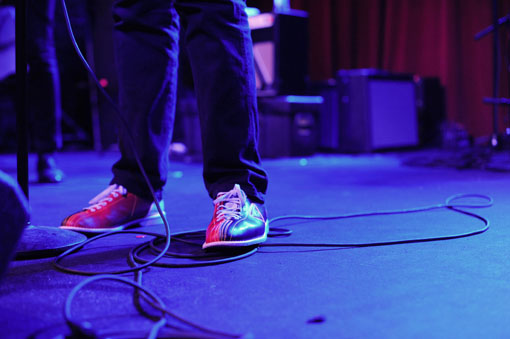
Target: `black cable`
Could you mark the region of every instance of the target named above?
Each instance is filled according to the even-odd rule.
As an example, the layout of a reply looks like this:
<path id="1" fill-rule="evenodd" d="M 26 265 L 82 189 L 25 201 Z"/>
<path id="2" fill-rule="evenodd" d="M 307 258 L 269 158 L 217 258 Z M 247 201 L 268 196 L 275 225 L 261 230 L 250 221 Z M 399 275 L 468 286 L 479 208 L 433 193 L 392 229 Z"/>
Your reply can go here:
<path id="1" fill-rule="evenodd" d="M 395 245 L 418 243 L 439 241 L 450 240 L 472 236 L 486 232 L 489 228 L 489 220 L 477 214 L 451 207 L 446 207 L 449 209 L 478 219 L 485 223 L 483 228 L 469 232 L 435 237 L 407 239 L 379 242 L 357 243 L 269 243 L 263 244 L 263 247 L 331 247 L 338 248 L 343 247 L 354 248 L 371 247 Z"/>
<path id="2" fill-rule="evenodd" d="M 226 263 L 245 258 L 254 254 L 258 248 L 254 247 L 246 248 L 241 248 L 237 251 L 203 252 L 197 255 L 184 255 L 181 253 L 169 251 L 166 247 L 166 242 L 163 249 L 157 246 L 157 242 L 166 241 L 166 237 L 158 233 L 136 230 L 119 230 L 97 235 L 78 244 L 64 252 L 55 258 L 53 263 L 55 267 L 64 272 L 81 275 L 92 276 L 100 274 L 121 274 L 139 271 L 143 268 L 148 267 L 147 263 L 153 266 L 177 268 L 182 267 L 195 267 Z M 88 271 L 69 268 L 61 263 L 64 259 L 78 252 L 87 245 L 102 238 L 120 234 L 141 234 L 154 237 L 154 239 L 137 246 L 130 250 L 129 256 L 133 258 L 133 262 L 139 265 L 134 268 L 111 271 Z M 155 253 L 158 260 L 165 256 L 168 257 L 190 258 L 192 259 L 201 258 L 208 259 L 206 258 L 223 257 L 222 259 L 208 260 L 194 263 L 184 264 L 159 263 L 141 257 L 141 252 L 148 249 Z M 182 236 L 186 236 L 189 232 L 183 232 L 171 236 L 172 241 L 183 241 Z M 224 256 L 229 253 L 234 255 Z M 196 231 L 191 233 L 196 235 Z M 201 250 L 201 245 L 193 244 L 199 246 Z M 202 234 L 206 233 L 202 230 Z M 187 241 L 185 243 L 192 243 Z"/>
<path id="3" fill-rule="evenodd" d="M 271 224 L 277 221 L 283 220 L 294 219 L 319 220 L 330 220 L 362 217 L 401 214 L 413 213 L 449 207 L 463 208 L 483 208 L 492 206 L 493 202 L 492 198 L 488 196 L 479 194 L 457 194 L 451 196 L 446 199 L 445 203 L 426 206 L 409 209 L 393 210 L 369 212 L 328 216 L 324 215 L 313 216 L 309 215 L 287 215 L 273 218 L 268 222 Z M 453 204 L 454 201 L 467 198 L 477 198 L 485 200 L 487 203 L 471 204 Z M 278 227 L 277 231 L 288 231 Z"/>
<path id="4" fill-rule="evenodd" d="M 85 247 L 86 245 L 91 243 L 102 238 L 108 237 L 119 234 L 141 234 L 150 236 L 167 238 L 158 233 L 155 233 L 137 230 L 121 230 L 119 231 L 114 231 L 98 235 L 88 239 L 81 243 L 76 245 L 57 256 L 54 260 L 53 265 L 58 269 L 64 272 L 69 273 L 81 275 L 91 276 L 101 274 L 119 274 L 130 273 L 138 271 L 153 264 L 156 261 L 163 257 L 164 253 L 157 256 L 155 261 L 148 264 L 141 265 L 134 268 L 125 269 L 121 270 L 109 271 L 90 271 L 78 270 L 67 267 L 61 264 L 61 261 L 72 254 L 77 252 Z"/>
<path id="5" fill-rule="evenodd" d="M 193 267 L 219 264 L 245 258 L 257 252 L 257 246 L 230 253 L 224 258 L 225 252 L 216 253 L 204 252 L 197 254 L 185 254 L 169 251 L 171 240 L 193 246 L 202 246 L 188 238 L 203 237 L 204 231 L 183 232 L 170 237 L 170 227 L 138 155 L 129 127 L 120 110 L 113 100 L 103 88 L 81 52 L 74 36 L 66 6 L 65 0 L 61 0 L 67 29 L 73 45 L 81 61 L 101 92 L 114 109 L 124 128 L 128 131 L 127 136 L 129 145 L 132 149 L 136 162 L 152 196 L 165 227 L 166 236 L 151 232 L 126 230 L 116 231 L 98 235 L 64 252 L 55 259 L 54 264 L 57 269 L 69 273 L 93 276 L 84 280 L 73 289 L 66 300 L 64 315 L 66 321 L 73 332 L 83 338 L 94 338 L 99 336 L 88 323 L 79 323 L 72 318 L 71 311 L 71 305 L 74 298 L 79 291 L 87 285 L 98 280 L 112 280 L 128 284 L 135 288 L 135 305 L 140 305 L 139 298 L 143 298 L 150 306 L 162 312 L 163 316 L 153 325 L 149 334 L 148 338 L 157 338 L 159 332 L 167 323 L 166 315 L 204 333 L 182 331 L 178 334 L 167 336 L 183 338 L 239 338 L 239 335 L 211 330 L 182 318 L 167 309 L 161 299 L 146 288 L 142 286 L 142 270 L 150 266 L 169 267 Z M 341 244 L 337 243 L 299 243 L 261 244 L 260 247 L 288 246 L 301 247 L 358 247 L 381 246 L 445 240 L 460 238 L 482 233 L 489 229 L 489 220 L 474 213 L 462 210 L 459 208 L 477 208 L 488 207 L 492 205 L 492 199 L 488 196 L 473 194 L 451 196 L 446 203 L 418 208 L 403 210 L 383 211 L 345 215 L 327 216 L 317 216 L 295 215 L 277 217 L 268 222 L 273 223 L 277 221 L 292 219 L 323 220 L 341 219 L 381 215 L 389 215 L 421 212 L 440 208 L 444 208 L 476 218 L 484 222 L 485 227 L 475 231 L 458 234 L 426 238 L 398 240 L 382 242 Z M 72 254 L 76 253 L 88 244 L 99 239 L 119 234 L 142 234 L 152 236 L 152 240 L 137 246 L 129 252 L 128 261 L 131 268 L 109 272 L 86 271 L 69 268 L 61 264 L 62 260 Z M 292 230 L 279 227 L 270 227 L 268 237 L 285 237 L 291 234 Z M 183 259 L 210 259 L 192 263 L 176 264 L 159 261 L 164 257 L 171 257 Z M 453 202 L 461 199 L 474 197 L 487 200 L 486 204 L 461 204 Z M 131 272 L 135 274 L 136 282 L 113 275 Z M 145 251 L 155 256 L 151 259 L 147 259 L 141 255 Z M 126 332 L 116 334 L 127 336 L 133 335 Z M 157 245 L 164 242 L 163 249 Z M 220 259 L 211 259 L 220 256 Z"/>
<path id="6" fill-rule="evenodd" d="M 172 268 L 178 268 L 201 267 L 222 264 L 246 258 L 256 253 L 257 251 L 257 246 L 247 248 L 243 248 L 237 251 L 232 250 L 229 252 L 224 251 L 220 253 L 211 254 L 211 253 L 203 251 L 198 254 L 183 254 L 175 252 L 168 252 L 164 253 L 166 257 L 171 257 L 183 259 L 187 258 L 190 259 L 194 259 L 195 262 L 189 263 L 171 263 L 160 261 L 152 265 L 154 266 Z M 156 244 L 159 239 L 157 238 L 148 243 L 144 243 L 134 248 L 130 253 L 135 261 L 139 263 L 147 262 L 147 260 L 141 255 L 143 251 L 150 249 L 152 253 L 162 253 L 161 249 L 157 248 Z M 212 258 L 220 256 L 222 258 L 198 261 L 197 259 L 205 259 Z M 229 254 L 226 257 L 225 254 Z"/>
<path id="7" fill-rule="evenodd" d="M 142 234 L 154 237 L 151 241 L 140 244 L 129 251 L 130 260 L 136 265 L 143 264 L 152 261 L 141 255 L 145 250 L 159 258 L 170 257 L 181 259 L 194 259 L 197 261 L 190 263 L 170 263 L 161 261 L 151 264 L 154 266 L 172 268 L 199 267 L 220 264 L 243 259 L 256 253 L 257 247 L 242 249 L 238 252 L 234 251 L 208 252 L 200 250 L 202 241 L 196 243 L 185 238 L 197 238 L 201 239 L 206 236 L 204 230 L 179 233 L 172 236 L 172 243 L 179 242 L 198 247 L 199 252 L 195 254 L 184 254 L 180 252 L 166 251 L 157 245 L 165 239 L 161 234 L 136 230 L 122 230 L 98 235 L 68 250 L 57 257 L 54 263 L 56 267 L 65 272 L 84 275 L 109 274 L 118 274 L 132 272 L 134 269 L 119 270 L 111 272 L 84 271 L 66 267 L 60 263 L 65 258 L 77 252 L 89 243 L 102 238 L 118 234 Z M 483 222 L 485 227 L 469 232 L 435 237 L 363 243 L 263 243 L 258 247 L 274 247 L 278 246 L 287 247 L 291 246 L 298 247 L 368 247 L 448 240 L 471 236 L 485 232 L 489 229 L 489 220 L 477 214 L 459 208 L 484 208 L 492 206 L 493 202 L 492 197 L 476 194 L 459 194 L 447 198 L 445 203 L 409 209 L 380 211 L 362 213 L 326 216 L 290 215 L 273 218 L 270 222 L 274 223 L 278 221 L 293 219 L 318 220 L 329 220 L 376 216 L 416 213 L 438 209 L 446 209 L 473 217 Z M 293 231 L 279 227 L 270 227 L 270 237 L 277 237 L 288 236 Z M 457 203 L 458 199 L 475 198 L 483 199 L 485 203 Z M 224 256 L 219 259 L 211 259 L 219 256 Z"/>
<path id="8" fill-rule="evenodd" d="M 493 202 L 492 197 L 476 194 L 459 194 L 447 198 L 445 203 L 410 209 L 351 214 L 332 216 L 307 216 L 299 215 L 285 216 L 274 218 L 272 222 L 289 219 L 316 219 L 325 220 L 384 215 L 415 213 L 443 208 L 475 218 L 483 222 L 485 227 L 469 232 L 435 237 L 387 241 L 381 242 L 359 243 L 264 243 L 258 247 L 312 247 L 335 248 L 356 248 L 395 245 L 416 243 L 448 240 L 461 238 L 483 233 L 489 229 L 489 220 L 475 213 L 463 210 L 460 208 L 484 208 L 492 206 Z M 59 256 L 60 260 L 69 255 L 76 252 L 87 244 L 97 239 L 116 234 L 129 233 L 142 234 L 153 236 L 152 240 L 137 246 L 129 252 L 129 263 L 137 265 L 141 262 L 149 261 L 141 257 L 140 252 L 147 250 L 158 256 L 182 258 L 193 258 L 197 256 L 170 252 L 165 252 L 157 245 L 164 240 L 163 236 L 157 233 L 127 230 L 129 231 L 118 231 L 100 235 L 90 239 L 81 245 L 66 252 L 66 254 Z M 134 297 L 142 297 L 154 308 L 183 323 L 214 337 L 231 338 L 238 338 L 238 335 L 211 330 L 189 321 L 173 313 L 157 303 L 148 299 L 147 295 L 143 293 Z M 233 257 L 229 257 L 218 260 L 202 261 L 195 263 L 177 264 L 158 262 L 152 265 L 163 267 L 193 267 L 217 264 L 241 259 L 253 254 L 257 251 L 256 247 L 249 251 Z M 200 244 L 186 239 L 204 237 L 204 231 L 192 231 L 177 234 L 172 237 L 175 242 L 181 242 L 193 246 L 200 246 Z M 473 198 L 484 199 L 484 203 L 461 203 L 457 201 L 466 198 Z M 57 263 L 61 269 L 73 273 L 91 275 L 99 272 L 86 272 L 62 267 Z M 276 230 L 276 234 L 289 234 L 288 229 L 270 227 Z M 216 254 L 204 253 L 199 253 L 198 258 L 207 258 Z M 137 271 L 137 284 L 141 286 L 142 271 Z M 89 279 L 98 280 L 101 275 Z"/>
<path id="9" fill-rule="evenodd" d="M 161 217 L 165 226 L 166 238 L 165 248 L 167 251 L 170 246 L 170 228 L 167 220 L 162 210 L 158 199 L 143 166 L 137 151 L 136 150 L 134 141 L 128 124 L 117 105 L 100 84 L 96 76 L 81 51 L 75 39 L 66 5 L 65 0 L 61 0 L 61 3 L 64 15 L 67 30 L 73 46 L 79 58 L 98 88 L 113 108 L 126 131 L 127 138 L 129 145 L 133 152 L 134 158 L 154 201 L 159 214 Z M 164 252 L 154 258 L 154 259 L 129 270 L 122 271 L 123 273 L 130 272 L 134 272 L 150 266 L 164 256 Z"/>
<path id="10" fill-rule="evenodd" d="M 470 232 L 435 237 L 398 240 L 381 242 L 359 243 L 264 243 L 259 247 L 276 247 L 280 246 L 287 247 L 369 247 L 416 243 L 438 241 L 449 240 L 472 236 L 483 233 L 489 229 L 490 225 L 489 220 L 477 214 L 459 209 L 462 208 L 486 208 L 493 205 L 493 199 L 489 196 L 478 194 L 457 194 L 447 198 L 445 203 L 409 209 L 370 212 L 340 215 L 324 216 L 290 215 L 278 217 L 271 219 L 270 223 L 283 220 L 294 219 L 317 220 L 332 220 L 373 216 L 390 215 L 414 213 L 446 208 L 447 209 L 476 218 L 484 223 L 484 227 Z M 476 198 L 484 200 L 486 203 L 455 203 L 456 201 L 467 198 Z M 282 228 L 278 228 L 279 232 L 286 231 Z"/>
<path id="11" fill-rule="evenodd" d="M 74 335 L 86 337 L 99 337 L 98 333 L 92 330 L 90 324 L 86 322 L 79 322 L 73 319 L 71 309 L 72 302 L 79 291 L 87 285 L 99 280 L 111 280 L 121 282 L 142 291 L 146 296 L 151 298 L 153 302 L 156 302 L 162 309 L 166 308 L 164 302 L 154 293 L 145 287 L 135 282 L 125 278 L 114 275 L 108 275 L 98 275 L 87 279 L 81 282 L 73 288 L 65 302 L 64 313 L 64 317 L 66 322 L 72 330 Z M 157 337 L 159 330 L 165 325 L 167 321 L 163 314 L 159 321 L 154 324 L 147 338 L 153 339 Z"/>
<path id="12" fill-rule="evenodd" d="M 171 236 L 168 221 L 162 210 L 158 199 L 143 166 L 135 147 L 133 138 L 128 125 L 117 105 L 100 84 L 95 74 L 83 55 L 76 41 L 72 28 L 65 0 L 61 0 L 67 31 L 73 46 L 79 58 L 98 88 L 113 108 L 126 131 L 127 138 L 130 148 L 131 148 L 138 167 L 149 189 L 159 214 L 163 221 L 166 233 L 164 249 L 152 259 L 139 263 L 133 260 L 130 260 L 131 265 L 136 267 L 130 269 L 120 270 L 111 273 L 118 274 L 132 272 L 136 274 L 137 279 L 141 281 L 141 273 L 143 269 L 154 264 L 163 257 L 170 247 Z M 87 244 L 98 239 L 115 234 L 126 233 L 132 233 L 153 235 L 150 232 L 144 232 L 121 231 L 119 232 L 113 232 L 97 236 L 75 246 L 57 257 L 54 263 L 55 267 L 65 272 L 88 275 L 102 274 L 86 279 L 83 283 L 77 286 L 83 286 L 90 282 L 101 279 L 113 279 L 111 276 L 103 275 L 102 272 L 87 272 L 70 269 L 59 264 L 60 261 L 69 254 L 74 253 Z M 151 336 L 159 330 L 165 324 L 157 322 L 151 331 Z M 220 332 L 206 329 L 210 333 L 217 333 L 221 336 L 234 337 L 240 337 L 237 335 L 231 335 Z M 204 329 L 202 326 L 188 322 L 187 323 L 197 328 Z M 132 285 L 132 282 L 124 279 L 115 279 L 124 282 Z M 136 289 L 146 290 L 139 284 Z M 167 314 L 172 314 L 168 311 Z"/>
<path id="13" fill-rule="evenodd" d="M 152 261 L 141 256 L 142 252 L 148 251 L 159 258 L 166 257 L 197 259 L 205 259 L 193 263 L 177 264 L 161 262 L 152 263 L 156 266 L 173 268 L 196 267 L 220 264 L 242 259 L 252 255 L 257 252 L 257 247 L 242 249 L 240 253 L 235 251 L 227 252 L 206 252 L 201 250 L 201 242 L 194 242 L 188 239 L 196 238 L 201 239 L 205 236 L 203 230 L 179 233 L 171 236 L 172 242 L 181 242 L 193 246 L 199 247 L 200 251 L 198 254 L 185 254 L 169 251 L 166 246 L 162 249 L 157 245 L 165 239 L 161 234 L 136 230 L 123 230 L 98 235 L 83 242 L 64 252 L 55 259 L 54 264 L 57 268 L 65 272 L 84 275 L 109 274 L 119 274 L 133 272 L 133 269 L 118 270 L 110 272 L 87 271 L 72 269 L 61 264 L 62 260 L 72 254 L 76 253 L 86 245 L 99 239 L 118 234 L 142 234 L 154 237 L 151 241 L 146 242 L 131 249 L 129 256 L 134 264 L 143 266 Z M 459 208 L 484 208 L 492 206 L 493 200 L 489 196 L 477 194 L 458 194 L 447 198 L 444 203 L 409 209 L 380 211 L 350 214 L 325 216 L 291 215 L 277 217 L 270 220 L 270 224 L 284 220 L 294 219 L 317 220 L 330 220 L 363 217 L 415 213 L 444 208 L 473 217 L 480 220 L 485 224 L 484 228 L 469 232 L 444 236 L 425 238 L 400 240 L 381 242 L 340 244 L 340 243 L 321 244 L 303 243 L 284 243 L 272 244 L 264 243 L 258 247 L 291 246 L 324 247 L 366 247 L 445 240 L 467 237 L 485 232 L 489 227 L 489 221 L 485 218 L 474 213 L 462 210 Z M 279 227 L 270 227 L 269 237 L 276 237 L 289 236 L 293 231 Z M 483 199 L 486 202 L 470 203 L 461 203 L 457 201 L 469 198 Z M 210 259 L 224 254 L 235 254 L 219 259 Z"/>

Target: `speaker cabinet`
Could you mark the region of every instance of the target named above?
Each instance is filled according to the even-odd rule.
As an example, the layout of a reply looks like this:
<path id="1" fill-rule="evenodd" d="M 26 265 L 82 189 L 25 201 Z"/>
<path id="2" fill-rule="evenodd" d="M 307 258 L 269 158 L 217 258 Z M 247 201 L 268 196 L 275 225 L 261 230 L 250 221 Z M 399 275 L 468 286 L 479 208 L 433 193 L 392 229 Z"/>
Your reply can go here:
<path id="1" fill-rule="evenodd" d="M 395 74 L 377 70 L 363 69 L 359 70 L 340 70 L 337 75 L 337 86 L 339 93 L 339 152 L 368 152 L 387 149 L 417 146 L 419 142 L 417 109 L 416 100 L 416 87 L 412 75 L 402 74 Z"/>
<path id="2" fill-rule="evenodd" d="M 323 102 L 323 98 L 319 96 L 290 96 L 263 97 L 259 97 L 258 103 L 259 109 L 259 122 L 260 126 L 259 141 L 259 150 L 262 157 L 267 158 L 271 158 L 295 156 L 309 156 L 316 152 L 318 145 L 319 114 L 321 106 Z"/>
<path id="3" fill-rule="evenodd" d="M 259 96 L 264 95 L 301 94 L 305 91 L 308 72 L 308 15 L 305 11 L 292 10 L 284 13 L 264 13 L 250 17 L 249 22 L 252 34 L 254 59 L 255 63 L 257 88 Z"/>

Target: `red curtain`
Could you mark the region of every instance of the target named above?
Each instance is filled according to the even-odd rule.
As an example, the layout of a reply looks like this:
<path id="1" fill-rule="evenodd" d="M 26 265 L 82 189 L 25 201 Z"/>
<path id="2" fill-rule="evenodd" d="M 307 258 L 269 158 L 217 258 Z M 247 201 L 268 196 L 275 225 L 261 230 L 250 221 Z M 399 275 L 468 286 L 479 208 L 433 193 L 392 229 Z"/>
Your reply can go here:
<path id="1" fill-rule="evenodd" d="M 333 77 L 338 69 L 367 68 L 378 68 L 390 71 L 412 73 L 422 76 L 438 76 L 446 90 L 448 120 L 460 123 L 475 137 L 490 135 L 492 131 L 492 107 L 482 103 L 483 97 L 492 97 L 492 35 L 478 41 L 474 41 L 474 34 L 492 23 L 492 1 L 488 0 L 291 0 L 292 8 L 308 11 L 310 20 L 310 75 L 312 80 L 324 80 Z M 508 72 L 503 62 L 501 76 L 501 95 L 508 98 Z M 510 9 L 510 0 L 499 0 L 499 17 L 508 14 Z M 508 51 L 508 28 L 500 29 L 502 37 L 501 47 Z M 500 110 L 500 129 L 507 126 L 506 107 Z"/>

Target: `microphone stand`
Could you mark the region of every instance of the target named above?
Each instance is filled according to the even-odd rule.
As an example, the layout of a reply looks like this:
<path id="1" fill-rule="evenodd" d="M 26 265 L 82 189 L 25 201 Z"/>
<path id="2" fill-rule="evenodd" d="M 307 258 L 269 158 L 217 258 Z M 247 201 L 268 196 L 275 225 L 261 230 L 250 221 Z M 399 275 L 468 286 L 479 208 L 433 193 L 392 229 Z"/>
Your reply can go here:
<path id="1" fill-rule="evenodd" d="M 17 141 L 17 179 L 20 186 L 28 200 L 29 195 L 28 182 L 29 172 L 28 167 L 28 155 L 29 151 L 28 140 L 27 71 L 26 36 L 26 24 L 27 0 L 16 0 L 15 9 L 15 30 L 16 34 L 15 38 L 16 52 L 16 119 Z M 41 226 L 34 226 L 29 222 L 24 231 L 21 239 L 17 248 L 16 259 L 27 259 L 40 258 L 54 256 L 86 240 L 86 236 L 79 233 L 61 229 L 57 227 Z"/>
<path id="2" fill-rule="evenodd" d="M 500 64 L 499 27 L 506 24 L 510 24 L 510 14 L 498 19 L 498 0 L 493 0 L 492 4 L 493 10 L 493 24 L 478 32 L 474 37 L 475 40 L 479 40 L 490 33 L 493 33 L 493 96 L 484 98 L 482 102 L 493 105 L 492 113 L 493 119 L 493 132 L 491 138 L 491 146 L 494 148 L 504 146 L 505 142 L 498 137 L 499 135 L 498 119 L 499 119 L 498 109 L 500 105 L 509 105 L 509 98 L 499 98 L 500 70 Z M 510 130 L 507 125 L 503 139 L 508 138 Z M 510 117 L 510 110 L 509 112 L 509 119 Z"/>

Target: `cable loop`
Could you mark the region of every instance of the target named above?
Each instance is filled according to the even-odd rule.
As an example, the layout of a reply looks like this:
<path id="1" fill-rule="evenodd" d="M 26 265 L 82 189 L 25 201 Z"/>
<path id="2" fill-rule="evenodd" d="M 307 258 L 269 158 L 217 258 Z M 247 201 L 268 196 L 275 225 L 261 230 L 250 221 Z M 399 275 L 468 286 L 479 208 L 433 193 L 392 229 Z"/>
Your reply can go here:
<path id="1" fill-rule="evenodd" d="M 451 208 L 485 208 L 493 206 L 493 198 L 489 196 L 481 194 L 456 194 L 446 199 L 445 206 Z M 471 198 L 477 198 L 483 201 L 479 203 L 453 203 L 456 201 L 463 199 L 468 199 Z"/>
<path id="2" fill-rule="evenodd" d="M 218 254 L 183 254 L 169 251 L 171 239 L 176 242 L 192 246 L 197 244 L 189 238 L 199 238 L 203 236 L 203 231 L 183 232 L 170 237 L 170 227 L 134 146 L 134 141 L 130 131 L 129 126 L 115 102 L 102 87 L 93 71 L 84 57 L 75 39 L 66 6 L 65 0 L 61 0 L 67 30 L 75 51 L 100 91 L 113 108 L 127 133 L 127 140 L 133 151 L 135 160 L 156 204 L 159 213 L 164 223 L 166 235 L 141 231 L 116 231 L 99 235 L 89 239 L 82 243 L 75 246 L 55 258 L 54 266 L 61 271 L 70 273 L 93 276 L 83 281 L 72 290 L 65 303 L 64 314 L 65 318 L 72 330 L 83 331 L 81 335 L 87 335 L 89 329 L 74 321 L 71 315 L 71 304 L 78 291 L 88 284 L 101 279 L 119 281 L 136 288 L 135 299 L 142 297 L 153 307 L 165 313 L 152 327 L 148 338 L 156 338 L 160 329 L 167 324 L 165 314 L 170 316 L 196 329 L 217 337 L 239 338 L 239 335 L 225 333 L 208 329 L 188 321 L 170 312 L 159 298 L 141 284 L 143 269 L 150 266 L 173 267 L 194 267 L 225 263 L 245 258 L 257 252 L 257 247 L 249 248 L 243 252 L 217 259 Z M 433 205 L 411 209 L 350 214 L 333 216 L 319 216 L 291 215 L 277 217 L 269 221 L 270 224 L 280 220 L 297 219 L 320 220 L 329 220 L 422 212 L 436 209 L 444 208 L 484 221 L 485 227 L 471 232 L 427 238 L 401 240 L 369 243 L 349 244 L 332 243 L 324 244 L 302 243 L 266 243 L 259 246 L 271 247 L 279 246 L 333 247 L 361 247 L 403 244 L 454 239 L 471 236 L 485 232 L 489 229 L 489 220 L 477 214 L 459 208 L 483 208 L 492 206 L 493 198 L 480 194 L 458 194 L 447 198 L 444 204 Z M 133 268 L 108 272 L 83 271 L 69 268 L 60 263 L 64 258 L 76 253 L 88 244 L 99 239 L 114 235 L 127 233 L 144 234 L 155 238 L 132 249 L 129 254 L 129 263 Z M 270 227 L 268 237 L 285 237 L 291 235 L 292 230 L 278 227 Z M 200 258 L 205 260 L 183 264 L 175 264 L 159 261 L 163 258 L 173 257 L 183 259 L 193 259 Z M 132 281 L 115 275 L 132 272 L 136 275 L 137 281 Z M 461 199 L 477 198 L 483 201 L 479 203 L 460 203 Z M 141 256 L 144 251 L 149 251 L 154 257 L 150 260 Z M 158 246 L 158 242 L 164 244 L 163 248 Z M 191 333 L 189 337 L 197 333 Z"/>

